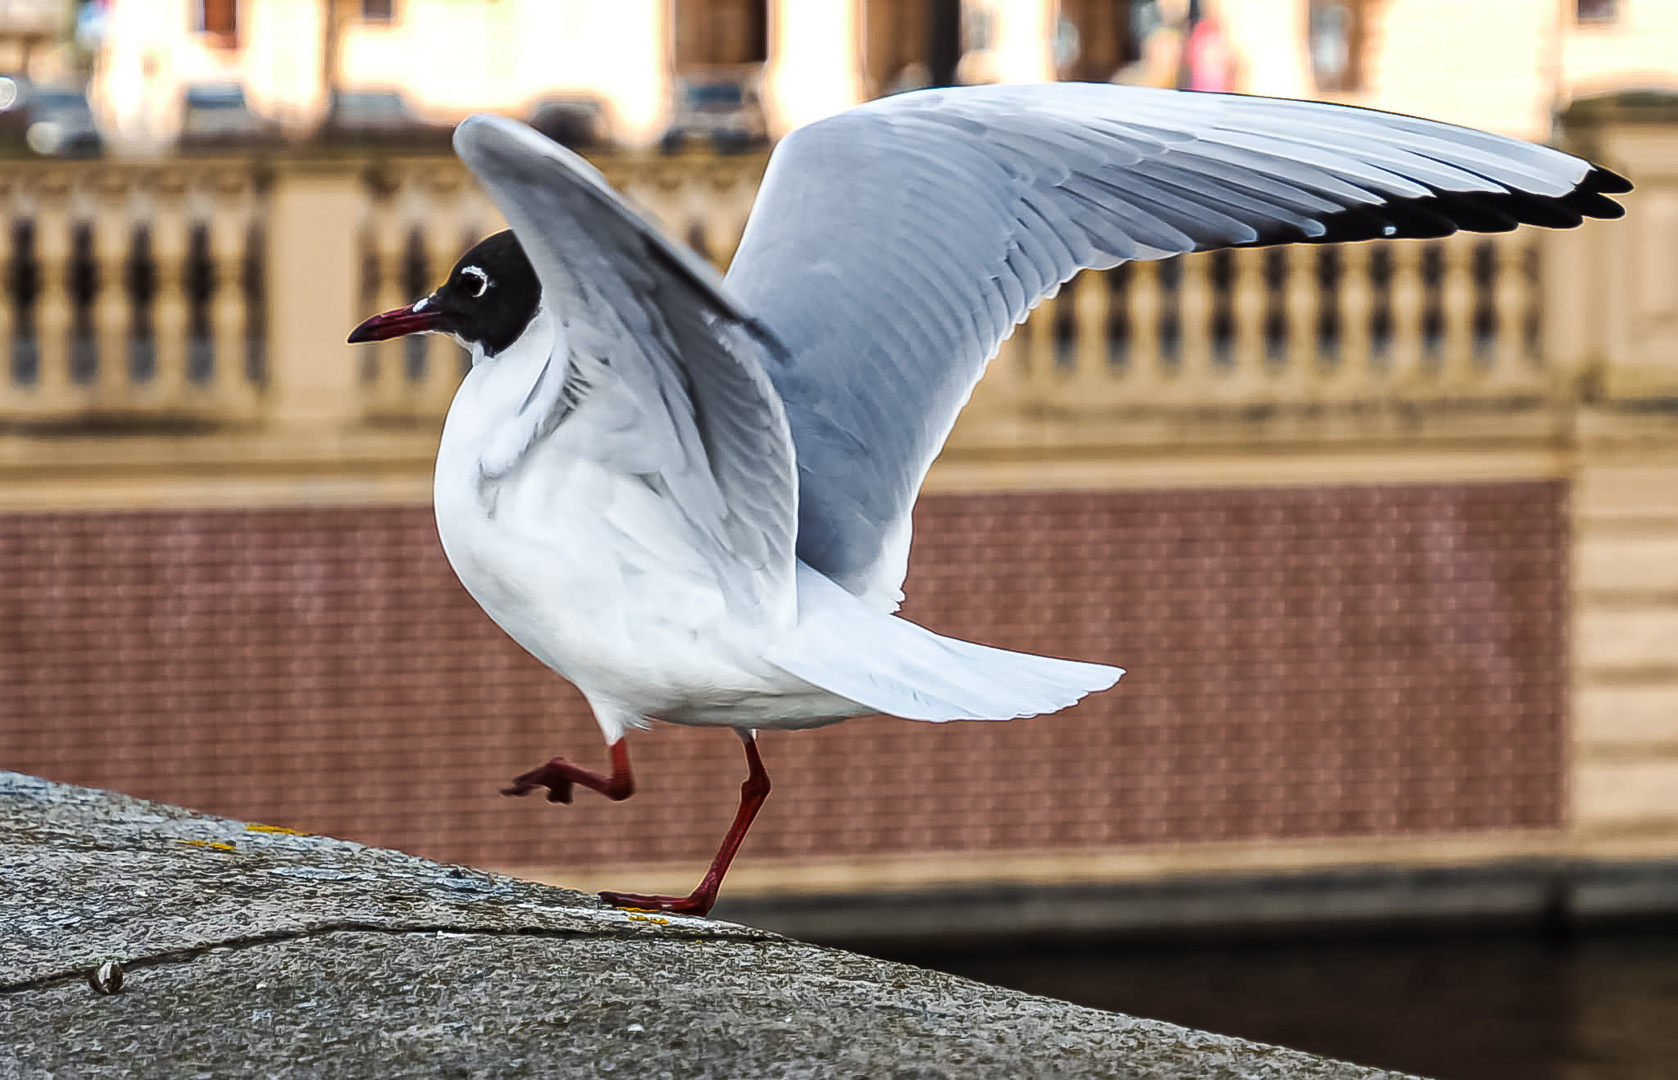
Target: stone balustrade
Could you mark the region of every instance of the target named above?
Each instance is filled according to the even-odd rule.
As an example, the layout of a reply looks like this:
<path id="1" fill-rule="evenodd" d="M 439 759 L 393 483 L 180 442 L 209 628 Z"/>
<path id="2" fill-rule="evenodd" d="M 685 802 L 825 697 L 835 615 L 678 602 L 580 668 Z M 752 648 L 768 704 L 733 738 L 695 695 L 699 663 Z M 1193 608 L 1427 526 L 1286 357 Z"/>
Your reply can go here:
<path id="1" fill-rule="evenodd" d="M 431 158 L 277 164 L 219 160 L 155 165 L 7 163 L 0 171 L 0 261 L 7 271 L 0 299 L 0 421 L 55 425 L 170 421 L 223 426 L 300 419 L 274 391 L 319 365 L 316 352 L 362 315 L 403 304 L 435 284 L 467 245 L 501 225 L 498 214 L 457 161 Z M 1545 342 L 1551 313 L 1567 308 L 1569 283 L 1545 271 L 1562 239 L 1538 229 L 1507 234 L 1418 241 L 1215 252 L 1082 275 L 1041 308 L 1005 346 L 980 400 L 1007 409 L 1319 407 L 1426 401 L 1523 402 L 1572 394 L 1584 348 L 1558 358 Z M 622 157 L 601 163 L 610 180 L 676 237 L 725 264 L 744 229 L 763 159 Z M 356 375 L 309 410 L 327 409 L 336 423 L 437 422 L 461 373 L 459 350 L 434 336 L 363 348 L 344 358 Z M 332 333 L 302 338 L 275 328 L 330 319 Z M 297 220 L 285 216 L 286 194 L 308 188 Z M 312 282 L 335 295 L 329 308 L 310 302 Z"/>
<path id="2" fill-rule="evenodd" d="M 268 363 L 264 282 L 275 271 L 264 258 L 267 176 L 246 164 L 139 166 L 9 163 L 0 170 L 0 264 L 5 269 L 0 295 L 0 420 L 56 423 L 136 420 L 234 423 L 259 416 Z"/>
<path id="3" fill-rule="evenodd" d="M 1441 242 L 1408 241 L 1221 251 L 1082 274 L 1042 306 L 1003 348 L 995 375 L 1015 404 L 1029 408 L 1221 407 L 1348 405 L 1449 398 L 1522 398 L 1547 395 L 1557 389 L 1543 352 L 1541 264 L 1546 243 L 1540 230 L 1525 230 L 1494 236 L 1458 235 Z"/>
<path id="4" fill-rule="evenodd" d="M 382 310 L 408 301 L 435 285 L 465 246 L 503 225 L 495 209 L 453 159 L 287 164 L 215 160 L 150 164 L 9 162 L 0 167 L 0 423 L 48 426 L 188 424 L 223 427 L 275 419 L 272 388 L 315 361 L 284 348 L 289 336 L 270 333 L 276 323 L 320 321 L 328 312 L 285 302 L 310 290 L 270 290 L 270 282 L 350 280 L 355 312 Z M 761 173 L 763 159 L 627 159 L 604 162 L 612 181 L 680 238 L 711 258 L 726 260 L 738 240 Z M 460 352 L 452 342 L 434 336 L 358 350 L 358 391 L 330 405 L 369 422 L 440 418 L 460 374 Z M 304 210 L 304 220 L 275 220 L 275 201 L 298 188 L 334 203 L 326 218 L 353 228 L 320 234 L 321 217 Z M 269 244 L 276 227 L 287 235 Z"/>

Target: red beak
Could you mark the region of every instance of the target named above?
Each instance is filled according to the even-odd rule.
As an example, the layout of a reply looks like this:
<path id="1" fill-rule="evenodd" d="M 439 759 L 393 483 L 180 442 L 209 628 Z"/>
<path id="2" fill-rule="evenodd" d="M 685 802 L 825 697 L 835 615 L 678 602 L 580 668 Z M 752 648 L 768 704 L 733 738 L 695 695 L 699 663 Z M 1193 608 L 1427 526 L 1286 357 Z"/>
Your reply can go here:
<path id="1" fill-rule="evenodd" d="M 411 305 L 373 316 L 356 327 L 348 336 L 348 343 L 376 342 L 427 331 L 442 329 L 442 313 L 436 309 L 418 311 Z"/>

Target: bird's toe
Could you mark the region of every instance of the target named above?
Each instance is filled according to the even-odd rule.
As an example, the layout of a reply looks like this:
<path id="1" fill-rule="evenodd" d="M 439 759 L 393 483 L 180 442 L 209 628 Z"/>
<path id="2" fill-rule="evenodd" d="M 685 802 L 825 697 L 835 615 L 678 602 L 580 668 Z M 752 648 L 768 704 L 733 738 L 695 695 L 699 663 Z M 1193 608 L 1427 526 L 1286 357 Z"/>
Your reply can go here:
<path id="1" fill-rule="evenodd" d="M 548 787 L 547 802 L 572 803 L 573 781 L 566 772 L 564 758 L 554 758 L 543 765 L 518 776 L 510 786 L 502 789 L 502 794 L 510 796 L 523 796 L 541 787 Z"/>

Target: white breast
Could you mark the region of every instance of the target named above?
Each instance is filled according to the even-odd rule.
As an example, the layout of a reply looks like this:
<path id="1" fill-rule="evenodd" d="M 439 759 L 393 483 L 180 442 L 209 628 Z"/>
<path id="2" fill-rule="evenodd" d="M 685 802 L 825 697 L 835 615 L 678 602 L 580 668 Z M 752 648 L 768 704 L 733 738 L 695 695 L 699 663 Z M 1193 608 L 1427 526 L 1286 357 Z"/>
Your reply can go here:
<path id="1" fill-rule="evenodd" d="M 500 356 L 476 363 L 458 390 L 446 420 L 435 473 L 434 500 L 440 537 L 450 562 L 466 589 L 498 625 L 531 653 L 573 682 L 596 704 L 691 722 L 729 723 L 735 703 L 802 692 L 804 685 L 760 659 L 767 646 L 784 628 L 757 625 L 732 611 L 691 525 L 649 481 L 623 469 L 622 453 L 599 453 L 632 426 L 638 406 L 619 385 L 601 380 L 555 430 L 535 438 L 533 412 L 558 384 L 564 353 L 550 318 L 540 314 L 520 340 Z"/>

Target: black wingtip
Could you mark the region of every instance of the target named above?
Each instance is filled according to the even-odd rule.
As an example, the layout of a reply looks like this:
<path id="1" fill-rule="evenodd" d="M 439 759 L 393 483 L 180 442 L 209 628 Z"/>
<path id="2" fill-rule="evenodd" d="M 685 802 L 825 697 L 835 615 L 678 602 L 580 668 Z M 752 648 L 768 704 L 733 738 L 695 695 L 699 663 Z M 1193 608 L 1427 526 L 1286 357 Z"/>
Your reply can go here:
<path id="1" fill-rule="evenodd" d="M 1625 177 L 1611 170 L 1594 165 L 1577 186 L 1577 190 L 1611 195 L 1630 193 L 1635 186 Z"/>
<path id="2" fill-rule="evenodd" d="M 1625 207 L 1604 194 L 1579 188 L 1561 199 L 1561 203 L 1585 217 L 1604 219 L 1621 219 L 1625 214 Z"/>
<path id="3" fill-rule="evenodd" d="M 1417 198 L 1394 198 L 1379 204 L 1353 207 L 1318 218 L 1325 230 L 1320 235 L 1306 236 L 1293 224 L 1263 231 L 1252 246 L 1299 242 L 1319 244 L 1382 238 L 1438 239 L 1460 230 L 1481 233 L 1507 232 L 1522 224 L 1561 229 L 1578 227 L 1587 218 L 1611 220 L 1625 217 L 1625 207 L 1608 196 L 1632 191 L 1632 184 L 1622 176 L 1604 168 L 1592 167 L 1570 192 L 1560 196 L 1542 196 L 1516 190 L 1459 192 L 1430 188 L 1428 195 Z"/>

